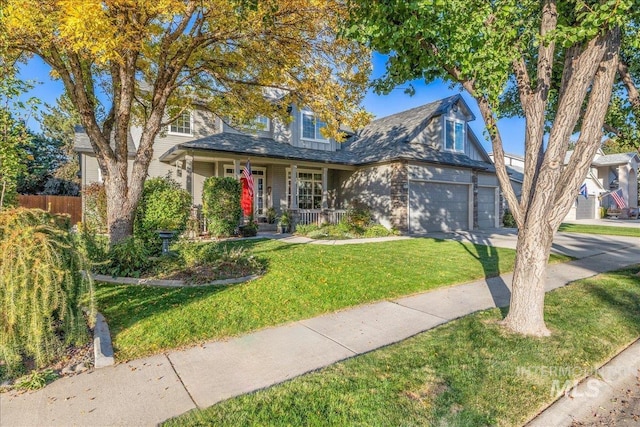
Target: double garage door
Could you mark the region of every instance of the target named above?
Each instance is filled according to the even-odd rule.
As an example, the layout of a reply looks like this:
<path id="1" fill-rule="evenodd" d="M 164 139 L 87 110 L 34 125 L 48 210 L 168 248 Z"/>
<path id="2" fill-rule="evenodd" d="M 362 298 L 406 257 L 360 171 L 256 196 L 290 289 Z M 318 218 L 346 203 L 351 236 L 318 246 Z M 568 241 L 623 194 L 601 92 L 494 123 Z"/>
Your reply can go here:
<path id="1" fill-rule="evenodd" d="M 409 187 L 409 221 L 410 233 L 439 232 L 469 228 L 469 184 L 438 183 L 411 181 Z"/>
<path id="2" fill-rule="evenodd" d="M 469 191 L 470 185 L 466 184 L 422 182 L 418 181 L 411 181 L 409 187 L 409 224 L 410 232 L 415 233 L 438 232 L 469 229 L 470 206 L 469 199 Z M 491 187 L 479 187 L 478 192 L 478 228 L 495 228 L 495 189 Z"/>

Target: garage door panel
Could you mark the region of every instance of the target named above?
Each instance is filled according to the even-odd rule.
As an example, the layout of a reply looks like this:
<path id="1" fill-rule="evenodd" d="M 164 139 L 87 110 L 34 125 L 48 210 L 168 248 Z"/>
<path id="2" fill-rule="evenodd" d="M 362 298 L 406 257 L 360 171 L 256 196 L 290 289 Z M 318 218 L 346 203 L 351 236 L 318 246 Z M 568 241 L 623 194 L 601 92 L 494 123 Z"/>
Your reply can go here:
<path id="1" fill-rule="evenodd" d="M 410 182 L 409 207 L 410 230 L 417 233 L 449 231 L 459 229 L 468 229 L 469 204 L 468 185 L 419 182 Z"/>
<path id="2" fill-rule="evenodd" d="M 495 223 L 496 217 L 495 213 L 496 209 L 495 198 L 495 188 L 486 188 L 480 187 L 478 190 L 478 227 L 482 229 L 491 228 L 495 228 Z"/>

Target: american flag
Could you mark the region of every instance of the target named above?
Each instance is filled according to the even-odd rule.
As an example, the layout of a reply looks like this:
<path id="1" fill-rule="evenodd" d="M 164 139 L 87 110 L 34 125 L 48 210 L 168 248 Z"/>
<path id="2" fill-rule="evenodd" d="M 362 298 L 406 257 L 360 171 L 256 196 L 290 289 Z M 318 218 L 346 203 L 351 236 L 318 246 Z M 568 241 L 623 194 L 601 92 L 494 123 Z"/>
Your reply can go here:
<path id="1" fill-rule="evenodd" d="M 623 197 L 622 189 L 619 189 L 614 192 L 610 193 L 611 197 L 613 198 L 617 206 L 621 209 L 626 207 L 626 204 Z"/>
<path id="2" fill-rule="evenodd" d="M 583 196 L 587 199 L 588 199 L 588 195 L 586 182 L 585 184 L 584 182 L 580 188 L 580 190 L 579 194 Z"/>
<path id="3" fill-rule="evenodd" d="M 245 167 L 243 168 L 242 173 L 243 177 L 246 179 L 250 197 L 253 199 L 254 191 L 254 180 L 252 174 L 251 166 L 250 164 L 250 160 L 248 159 Z"/>

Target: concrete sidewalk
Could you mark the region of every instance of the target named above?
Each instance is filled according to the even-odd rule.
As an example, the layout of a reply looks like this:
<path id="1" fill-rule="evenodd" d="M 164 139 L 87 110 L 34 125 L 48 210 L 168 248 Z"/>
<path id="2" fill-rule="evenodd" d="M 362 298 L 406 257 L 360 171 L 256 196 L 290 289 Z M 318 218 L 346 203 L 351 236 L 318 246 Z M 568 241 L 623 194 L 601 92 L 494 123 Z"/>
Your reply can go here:
<path id="1" fill-rule="evenodd" d="M 361 306 L 331 314 L 263 330 L 226 341 L 211 342 L 201 346 L 159 355 L 60 379 L 39 391 L 16 396 L 0 394 L 0 424 L 9 426 L 80 425 L 153 425 L 197 407 L 203 408 L 234 396 L 267 387 L 345 359 L 397 342 L 451 320 L 480 310 L 508 304 L 511 284 L 511 273 L 498 277 L 436 290 L 408 297 Z M 579 235 L 574 250 L 585 257 L 568 263 L 552 265 L 547 269 L 547 290 L 558 288 L 572 281 L 637 263 L 640 258 L 640 238 L 633 241 L 608 237 L 608 244 L 592 252 L 582 248 Z M 468 234 L 467 239 L 508 242 L 508 236 L 481 236 Z"/>

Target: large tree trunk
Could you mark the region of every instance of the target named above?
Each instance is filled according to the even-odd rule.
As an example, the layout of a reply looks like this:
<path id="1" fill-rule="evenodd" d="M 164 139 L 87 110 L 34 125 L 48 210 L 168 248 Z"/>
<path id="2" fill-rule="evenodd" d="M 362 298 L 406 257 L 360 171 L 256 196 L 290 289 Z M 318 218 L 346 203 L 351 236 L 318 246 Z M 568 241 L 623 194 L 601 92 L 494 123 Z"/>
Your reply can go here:
<path id="1" fill-rule="evenodd" d="M 528 221 L 525 227 L 520 229 L 518 234 L 517 253 L 512 284 L 512 292 L 508 314 L 502 323 L 508 328 L 523 334 L 538 336 L 546 336 L 550 334 L 545 325 L 544 318 L 545 275 L 553 237 L 553 232 L 542 220 Z"/>
<path id="2" fill-rule="evenodd" d="M 593 42 L 590 46 L 572 56 L 567 56 L 558 110 L 550 135 L 547 149 L 532 187 L 531 200 L 525 216 L 526 220 L 520 226 L 510 308 L 504 323 L 510 330 L 527 335 L 541 336 L 550 335 L 544 321 L 545 272 L 555 232 L 569 210 L 585 177 L 602 138 L 602 127 L 610 99 L 616 70 L 619 44 L 619 29 L 614 29 Z M 580 108 L 586 97 L 590 87 L 587 106 L 576 147 L 567 165 L 563 165 L 570 135 L 578 121 Z"/>
<path id="3" fill-rule="evenodd" d="M 108 162 L 107 166 L 108 172 L 105 178 L 105 188 L 107 203 L 107 228 L 111 244 L 115 244 L 132 235 L 133 231 L 133 223 L 138 200 L 135 201 L 135 207 L 129 197 L 129 182 L 127 174 L 127 165 L 115 162 Z"/>

